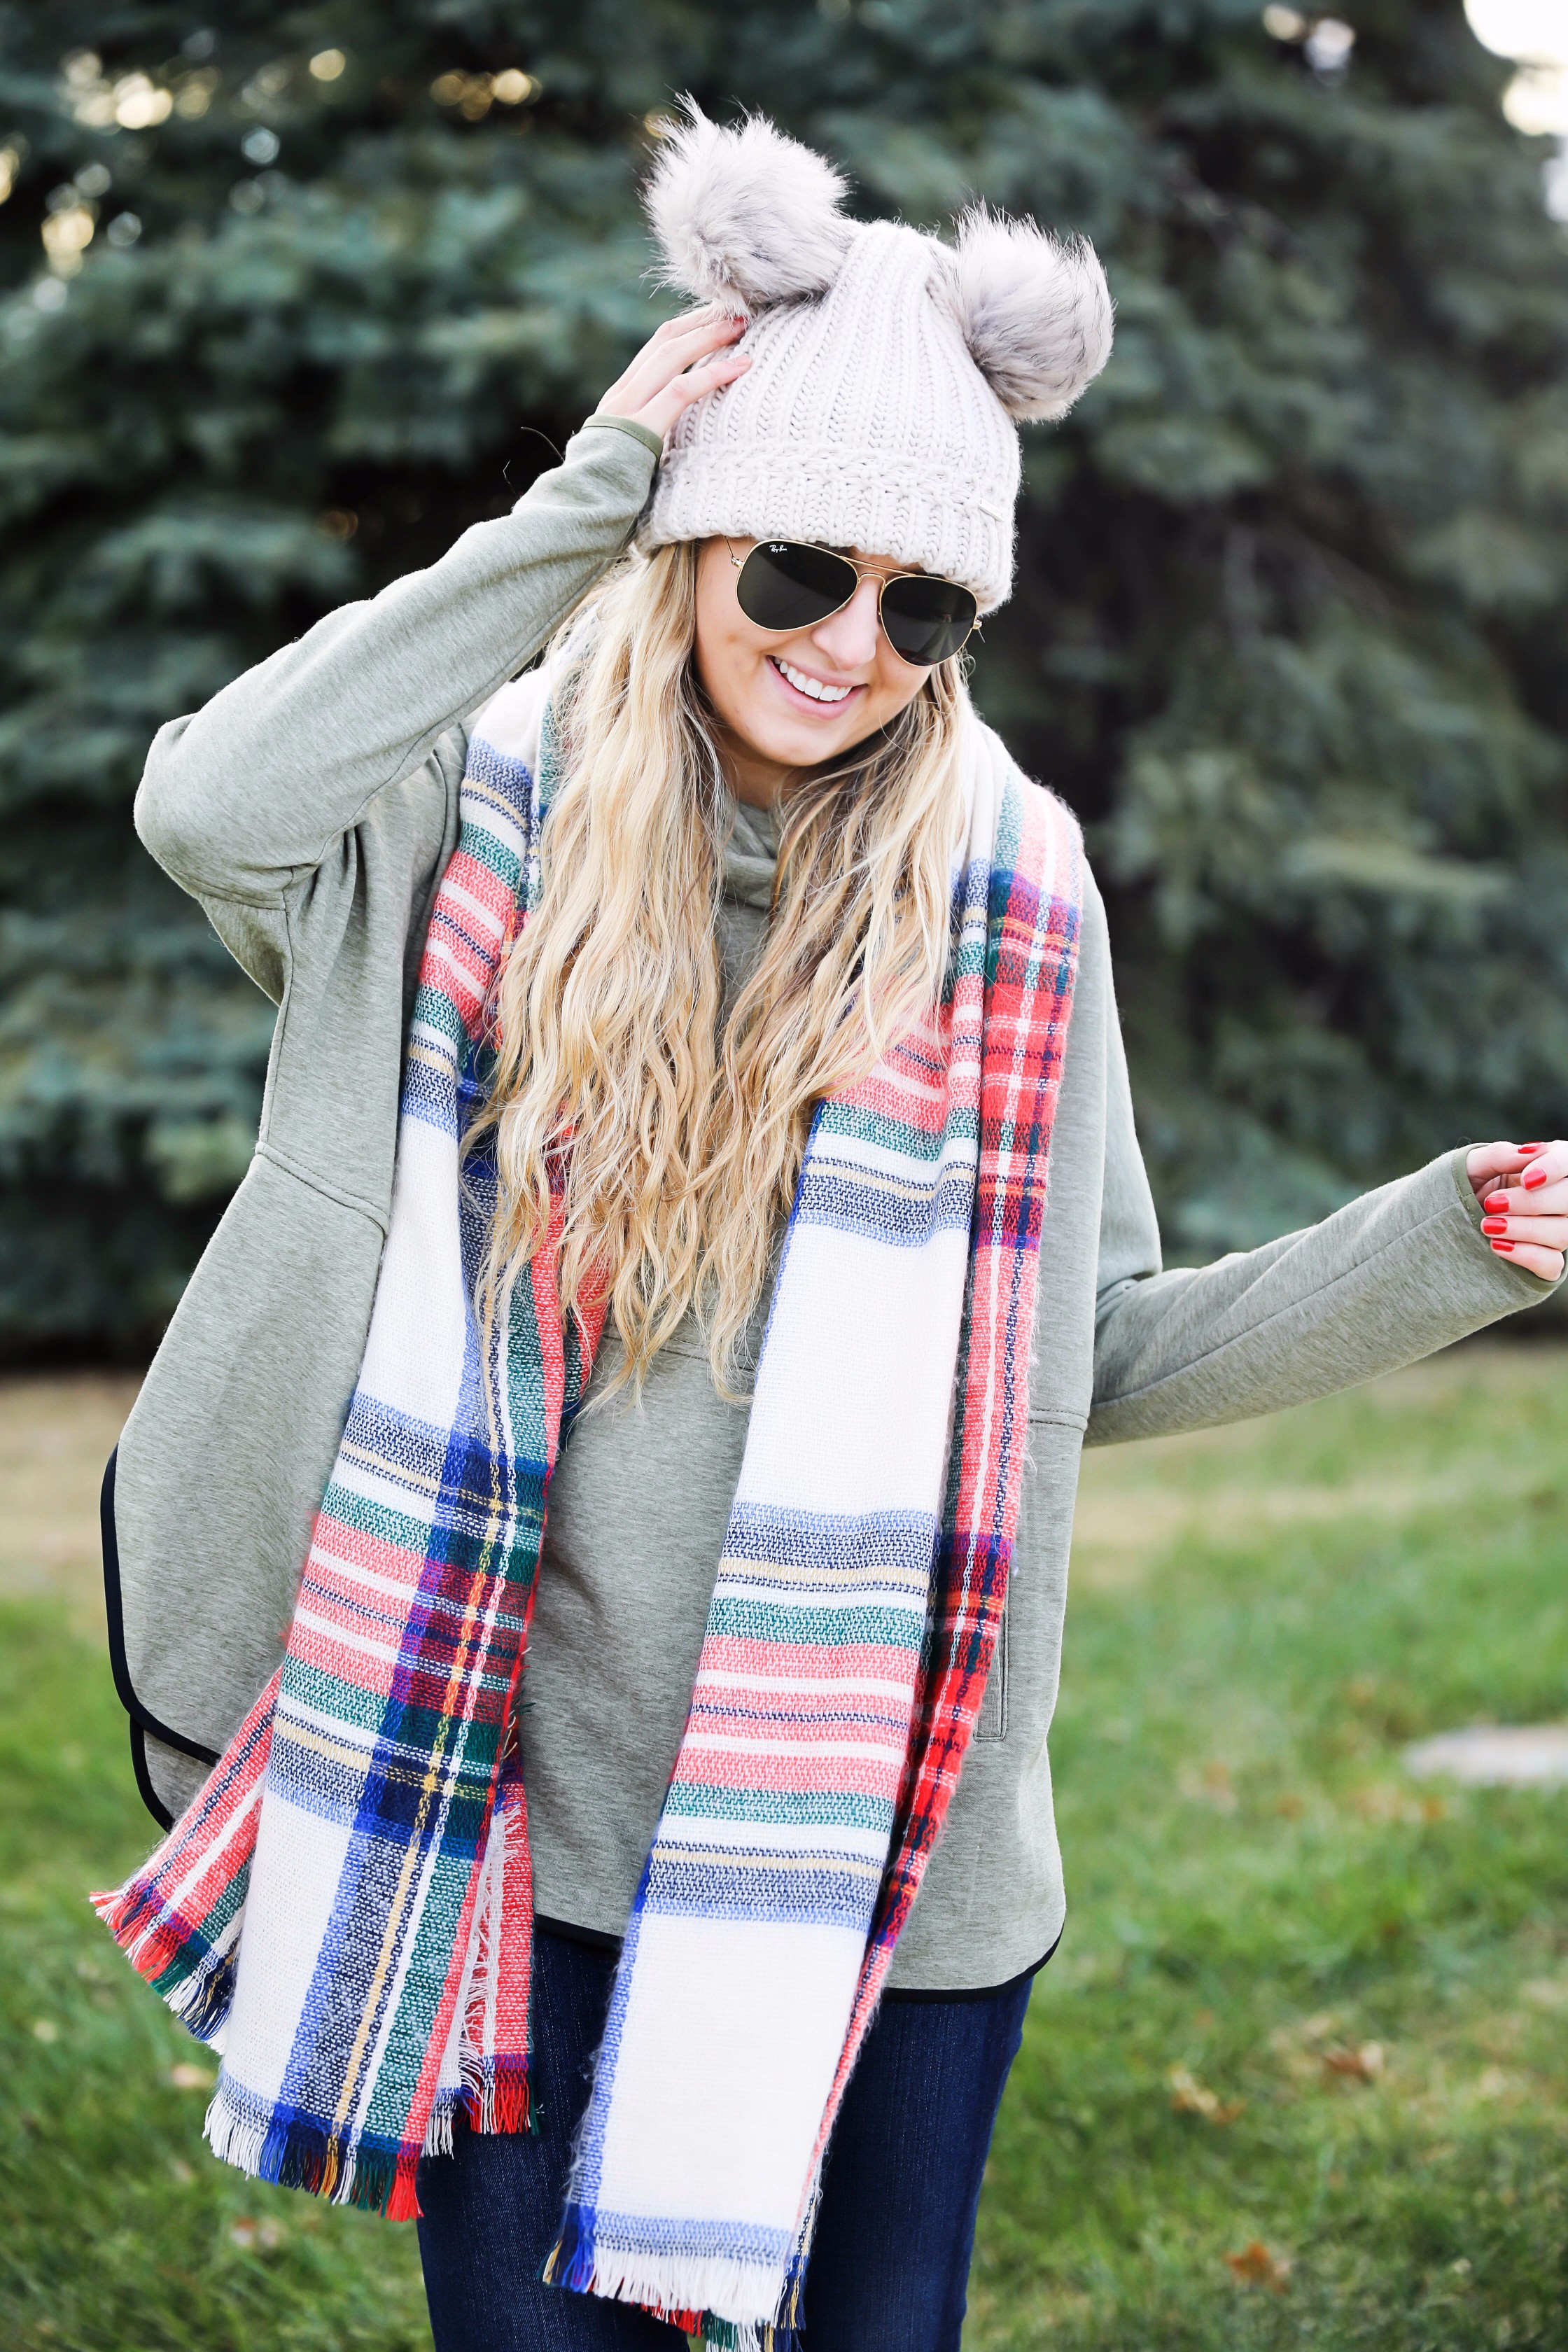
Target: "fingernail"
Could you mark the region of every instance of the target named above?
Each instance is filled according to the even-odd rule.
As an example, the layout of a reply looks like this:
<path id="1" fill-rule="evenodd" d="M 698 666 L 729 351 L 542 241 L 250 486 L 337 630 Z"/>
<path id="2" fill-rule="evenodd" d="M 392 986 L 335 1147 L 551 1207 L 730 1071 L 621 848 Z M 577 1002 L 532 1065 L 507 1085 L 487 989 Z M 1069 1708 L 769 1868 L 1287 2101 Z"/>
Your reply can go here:
<path id="1" fill-rule="evenodd" d="M 1484 1209 L 1489 1212 L 1507 1212 L 1511 1205 L 1509 1194 L 1505 1192 L 1499 1192 L 1487 1196 L 1483 1202 Z"/>
<path id="2" fill-rule="evenodd" d="M 1492 1240 L 1489 1246 L 1498 1254 L 1511 1254 L 1515 1247 L 1514 1242 L 1507 1240 Z"/>
<path id="3" fill-rule="evenodd" d="M 1508 1229 L 1508 1220 L 1506 1216 L 1489 1215 L 1482 1217 L 1481 1231 L 1487 1234 L 1505 1234 Z"/>
<path id="4" fill-rule="evenodd" d="M 1527 1156 L 1538 1153 L 1545 1150 L 1546 1146 L 1544 1142 L 1536 1141 L 1518 1144 L 1512 1148 L 1521 1154 Z"/>
<path id="5" fill-rule="evenodd" d="M 1525 1171 L 1521 1179 L 1522 1186 L 1526 1189 L 1537 1189 L 1548 1181 L 1548 1172 L 1543 1169 L 1537 1166 Z"/>

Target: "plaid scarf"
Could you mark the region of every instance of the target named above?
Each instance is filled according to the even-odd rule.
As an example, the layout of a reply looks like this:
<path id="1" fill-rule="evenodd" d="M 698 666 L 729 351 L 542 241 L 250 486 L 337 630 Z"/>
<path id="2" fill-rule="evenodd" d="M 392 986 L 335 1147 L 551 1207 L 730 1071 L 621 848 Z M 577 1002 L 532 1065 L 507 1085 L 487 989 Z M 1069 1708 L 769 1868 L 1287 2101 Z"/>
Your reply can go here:
<path id="1" fill-rule="evenodd" d="M 953 945 L 942 1003 L 861 1082 L 817 1108 L 792 1213 L 687 1727 L 628 1927 L 558 2243 L 546 2272 L 564 2285 L 631 2300 L 728 2347 L 783 2341 L 795 2323 L 822 2158 L 844 2089 L 957 1780 L 996 1641 L 1017 1519 L 1039 1233 L 1078 950 L 1082 854 L 1073 821 L 972 721 L 963 762 L 969 833 L 954 875 Z M 539 675 L 504 688 L 476 722 L 462 792 L 460 840 L 437 891 L 409 1035 L 390 1224 L 360 1380 L 311 1538 L 284 1660 L 185 1815 L 123 1888 L 93 1900 L 134 1965 L 195 2032 L 224 2052 L 206 2129 L 216 2153 L 257 2176 L 409 2218 L 418 2161 L 448 2149 L 458 2113 L 481 2130 L 527 2127 L 531 1893 L 523 1784 L 509 1737 L 532 1606 L 552 1466 L 589 1377 L 602 1315 L 562 1327 L 550 1244 L 540 1249 L 499 1323 L 474 1311 L 497 1190 L 494 1160 L 458 1148 L 487 1085 L 490 987 L 510 941 L 539 899 L 539 841 L 558 766 Z"/>

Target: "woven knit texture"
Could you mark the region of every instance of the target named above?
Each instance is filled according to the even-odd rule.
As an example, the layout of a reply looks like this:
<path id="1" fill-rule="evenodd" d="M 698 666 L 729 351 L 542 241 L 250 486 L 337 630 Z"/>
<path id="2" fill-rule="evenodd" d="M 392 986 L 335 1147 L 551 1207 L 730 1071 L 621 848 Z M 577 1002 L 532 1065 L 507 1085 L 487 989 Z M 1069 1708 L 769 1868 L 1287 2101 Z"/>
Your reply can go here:
<path id="1" fill-rule="evenodd" d="M 973 1733 L 999 1626 L 1016 1523 L 1038 1239 L 1078 949 L 1082 856 L 1073 822 L 973 719 L 967 726 L 968 837 L 954 871 L 955 950 L 942 1004 L 858 1086 L 818 1108 L 793 1212 L 688 1727 L 629 1927 L 553 2272 L 563 2284 L 640 2302 L 733 2346 L 762 2346 L 793 2326 L 827 2136 Z M 588 1377 L 596 1329 L 563 1331 L 547 1248 L 500 1330 L 480 1325 L 470 1304 L 493 1200 L 494 1168 L 457 1150 L 486 1074 L 485 1003 L 500 956 L 538 894 L 538 837 L 552 782 L 538 675 L 504 688 L 475 724 L 456 854 L 438 891 L 411 1030 L 392 1220 L 360 1382 L 310 1546 L 284 1663 L 188 1812 L 141 1873 L 99 1906 L 140 1971 L 225 2059 L 206 2127 L 216 2150 L 254 2174 L 408 2216 L 420 2155 L 442 2150 L 459 2110 L 480 2130 L 526 2124 L 531 1892 L 522 1783 L 506 1761 L 554 1456 Z"/>
<path id="2" fill-rule="evenodd" d="M 903 225 L 878 221 L 854 230 L 839 274 L 823 296 L 763 309 L 736 347 L 752 364 L 732 385 L 688 407 L 670 434 L 639 541 L 645 547 L 717 535 L 795 539 L 883 557 L 970 587 L 984 613 L 1005 601 L 1012 583 L 1014 509 L 1021 473 L 1017 431 L 966 347 L 950 303 L 942 299 L 943 259 L 934 240 Z"/>

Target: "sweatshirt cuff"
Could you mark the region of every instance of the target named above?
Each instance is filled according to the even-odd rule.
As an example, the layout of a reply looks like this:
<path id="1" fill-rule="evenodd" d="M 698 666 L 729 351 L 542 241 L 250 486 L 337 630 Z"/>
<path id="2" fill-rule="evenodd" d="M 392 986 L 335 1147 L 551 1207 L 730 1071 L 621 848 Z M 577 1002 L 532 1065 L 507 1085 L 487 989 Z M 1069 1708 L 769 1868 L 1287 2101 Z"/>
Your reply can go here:
<path id="1" fill-rule="evenodd" d="M 1478 1245 L 1484 1250 L 1500 1277 L 1510 1285 L 1521 1307 L 1554 1294 L 1568 1276 L 1568 1265 L 1555 1280 L 1546 1279 L 1495 1253 L 1481 1229 L 1484 1210 L 1468 1175 L 1468 1147 L 1460 1146 L 1447 1156 L 1447 1164 L 1458 1202 L 1476 1234 Z"/>
<path id="2" fill-rule="evenodd" d="M 657 457 L 663 457 L 663 438 L 650 428 L 633 419 L 595 413 L 585 419 L 580 430 L 597 428 L 621 432 L 642 443 Z"/>

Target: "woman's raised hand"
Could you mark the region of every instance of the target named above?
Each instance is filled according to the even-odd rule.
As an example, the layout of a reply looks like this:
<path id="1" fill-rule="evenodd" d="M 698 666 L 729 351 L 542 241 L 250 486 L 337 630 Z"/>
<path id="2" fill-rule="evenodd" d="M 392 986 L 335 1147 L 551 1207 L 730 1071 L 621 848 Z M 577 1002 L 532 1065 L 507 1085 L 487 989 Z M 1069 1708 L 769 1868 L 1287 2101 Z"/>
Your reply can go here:
<path id="1" fill-rule="evenodd" d="M 1466 1168 L 1473 1189 L 1483 1208 L 1482 1230 L 1495 1251 L 1544 1279 L 1554 1280 L 1563 1273 L 1568 1250 L 1568 1140 L 1519 1144 L 1500 1142 L 1471 1149 Z"/>
<path id="2" fill-rule="evenodd" d="M 731 383 L 749 367 L 751 362 L 730 348 L 745 331 L 746 320 L 728 314 L 717 305 L 709 305 L 660 326 L 601 399 L 595 413 L 631 419 L 665 437 L 686 406 L 708 393 Z"/>

